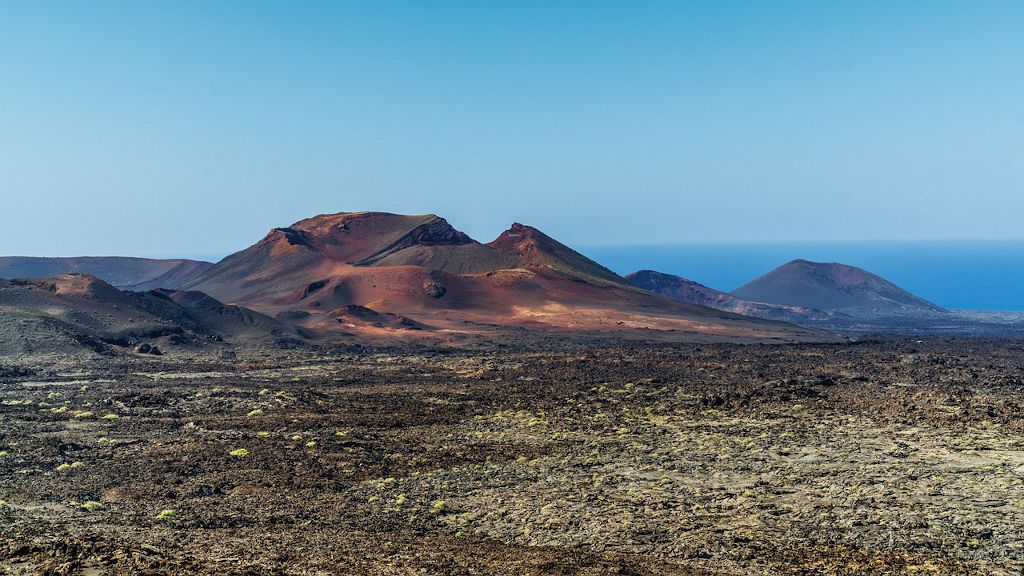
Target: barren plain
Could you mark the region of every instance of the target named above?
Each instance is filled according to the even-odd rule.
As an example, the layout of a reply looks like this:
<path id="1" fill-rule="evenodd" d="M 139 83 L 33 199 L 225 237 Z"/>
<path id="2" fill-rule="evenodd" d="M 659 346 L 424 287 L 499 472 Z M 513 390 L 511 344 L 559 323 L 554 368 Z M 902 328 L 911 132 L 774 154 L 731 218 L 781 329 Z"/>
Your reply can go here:
<path id="1" fill-rule="evenodd" d="M 849 344 L 761 345 L 697 344 L 634 344 L 446 349 L 251 350 L 231 359 L 197 355 L 13 358 L 0 363 L 0 574 L 680 574 L 689 575 L 1020 574 L 1024 568 L 1024 344 L 1010 340 L 888 338 Z"/>

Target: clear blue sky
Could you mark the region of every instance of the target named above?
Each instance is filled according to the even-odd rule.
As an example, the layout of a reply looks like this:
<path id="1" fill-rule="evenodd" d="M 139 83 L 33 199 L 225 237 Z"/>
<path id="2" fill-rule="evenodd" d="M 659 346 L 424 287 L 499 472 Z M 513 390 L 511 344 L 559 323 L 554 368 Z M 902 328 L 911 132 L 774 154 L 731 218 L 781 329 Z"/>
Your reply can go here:
<path id="1" fill-rule="evenodd" d="M 247 246 L 268 230 L 316 213 L 371 209 L 408 213 L 436 212 L 480 240 L 489 240 L 513 221 L 527 222 L 573 244 L 1024 238 L 1024 1 L 974 2 L 418 2 L 2 2 L 0 12 L 0 254 L 220 255 Z"/>

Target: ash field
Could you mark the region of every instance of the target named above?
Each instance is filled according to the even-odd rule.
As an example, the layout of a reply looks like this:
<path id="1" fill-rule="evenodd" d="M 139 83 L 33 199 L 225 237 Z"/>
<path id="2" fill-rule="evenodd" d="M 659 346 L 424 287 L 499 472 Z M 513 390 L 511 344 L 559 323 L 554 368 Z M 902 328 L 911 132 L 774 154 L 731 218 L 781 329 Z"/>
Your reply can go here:
<path id="1" fill-rule="evenodd" d="M 1012 340 L 888 337 L 843 344 L 745 344 L 571 343 L 498 346 L 302 349 L 248 347 L 233 358 L 198 352 L 171 352 L 165 355 L 20 356 L 0 360 L 0 574 L 701 574 L 1020 574 L 1024 564 L 1024 421 L 1020 405 L 1024 376 L 1024 345 Z"/>

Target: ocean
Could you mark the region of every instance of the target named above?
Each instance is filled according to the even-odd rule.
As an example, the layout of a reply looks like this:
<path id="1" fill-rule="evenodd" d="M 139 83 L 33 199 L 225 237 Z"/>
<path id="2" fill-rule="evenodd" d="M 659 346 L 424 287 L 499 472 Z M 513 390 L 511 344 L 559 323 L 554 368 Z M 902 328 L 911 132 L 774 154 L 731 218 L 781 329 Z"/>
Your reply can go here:
<path id="1" fill-rule="evenodd" d="M 854 243 L 716 244 L 698 245 L 600 246 L 584 247 L 581 252 L 618 273 L 625 274 L 641 269 L 651 269 L 684 277 L 723 291 L 730 291 L 780 265 L 797 258 L 823 262 L 837 262 L 857 266 L 891 281 L 911 292 L 946 308 L 977 311 L 1024 311 L 1024 241 L 1006 242 L 949 242 L 906 243 L 884 242 Z"/>

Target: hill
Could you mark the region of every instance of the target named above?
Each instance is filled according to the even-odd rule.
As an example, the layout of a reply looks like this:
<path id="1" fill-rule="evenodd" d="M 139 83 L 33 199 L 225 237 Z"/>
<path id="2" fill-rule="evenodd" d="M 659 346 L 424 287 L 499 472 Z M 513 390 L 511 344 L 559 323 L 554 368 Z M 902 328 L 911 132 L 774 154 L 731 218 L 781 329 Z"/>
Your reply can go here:
<path id="1" fill-rule="evenodd" d="M 555 271 L 569 278 L 600 285 L 629 286 L 628 282 L 610 270 L 555 240 L 535 228 L 515 222 L 511 227 L 487 245 L 500 254 L 505 268 L 540 269 Z"/>
<path id="2" fill-rule="evenodd" d="M 144 291 L 156 288 L 175 289 L 213 265 L 208 262 L 183 259 L 153 259 L 126 257 L 0 257 L 0 279 L 42 278 L 71 273 L 86 274 L 99 278 L 120 289 Z"/>
<path id="3" fill-rule="evenodd" d="M 772 304 L 749 301 L 678 276 L 650 270 L 642 270 L 629 274 L 624 278 L 639 287 L 677 301 L 691 303 L 753 317 L 804 324 L 816 323 L 834 320 L 835 314 L 807 307 Z"/>
<path id="4" fill-rule="evenodd" d="M 202 291 L 222 301 L 237 303 L 310 329 L 360 331 L 376 334 L 411 335 L 477 332 L 511 327 L 677 336 L 684 334 L 720 338 L 827 339 L 823 334 L 670 300 L 639 289 L 611 271 L 532 227 L 516 223 L 490 243 L 481 244 L 436 215 L 407 216 L 370 211 L 315 216 L 272 231 L 254 245 L 231 255 L 185 284 L 186 288 Z"/>
<path id="5" fill-rule="evenodd" d="M 83 350 L 105 353 L 120 349 L 129 350 L 136 344 L 156 344 L 165 349 L 177 346 L 202 346 L 221 342 L 279 344 L 304 340 L 304 334 L 274 319 L 248 309 L 226 305 L 201 293 L 164 290 L 145 292 L 124 291 L 94 277 L 80 274 L 66 274 L 44 279 L 20 280 L 0 280 L 0 355 L 48 352 L 77 352 Z"/>
<path id="6" fill-rule="evenodd" d="M 912 294 L 889 281 L 859 268 L 837 263 L 818 263 L 805 260 L 795 260 L 773 270 L 733 291 L 732 296 L 748 300 L 772 304 L 815 308 L 830 312 L 840 312 L 859 317 L 871 317 L 898 314 L 926 314 L 945 313 L 944 309 Z"/>

